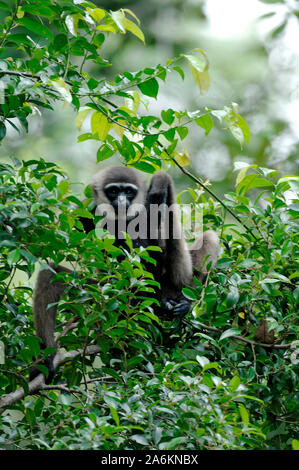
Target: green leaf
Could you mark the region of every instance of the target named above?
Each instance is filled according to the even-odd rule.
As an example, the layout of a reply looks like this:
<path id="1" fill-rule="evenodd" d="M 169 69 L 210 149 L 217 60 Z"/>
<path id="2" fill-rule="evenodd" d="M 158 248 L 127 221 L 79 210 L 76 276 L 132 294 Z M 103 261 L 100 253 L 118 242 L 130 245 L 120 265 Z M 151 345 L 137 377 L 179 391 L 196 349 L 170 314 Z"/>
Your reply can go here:
<path id="1" fill-rule="evenodd" d="M 132 111 L 136 114 L 139 108 L 140 104 L 140 95 L 138 91 L 136 90 L 135 90 L 131 92 L 126 92 L 132 97 L 130 98 L 125 98 L 125 105 L 128 109 Z"/>
<path id="2" fill-rule="evenodd" d="M 77 141 L 78 143 L 83 142 L 87 140 L 99 140 L 98 134 L 94 133 L 94 134 L 89 132 L 88 133 L 80 134 L 82 135 L 78 136 Z"/>
<path id="3" fill-rule="evenodd" d="M 163 134 L 162 134 L 168 141 L 172 143 L 175 135 L 175 129 L 173 128 L 171 128 L 167 131 L 163 132 Z"/>
<path id="4" fill-rule="evenodd" d="M 168 124 L 169 125 L 171 125 L 174 121 L 175 120 L 174 111 L 173 109 L 170 109 L 166 110 L 162 110 L 161 112 L 161 116 L 164 122 Z"/>
<path id="5" fill-rule="evenodd" d="M 167 442 L 163 442 L 159 445 L 159 449 L 162 450 L 173 450 L 175 449 L 182 444 L 184 444 L 186 445 L 188 441 L 187 437 L 183 436 L 184 437 L 176 437 Z"/>
<path id="6" fill-rule="evenodd" d="M 199 297 L 199 293 L 194 289 L 190 287 L 186 287 L 182 289 L 182 292 L 187 299 L 192 300 L 197 300 Z"/>
<path id="7" fill-rule="evenodd" d="M 133 11 L 127 8 L 125 8 L 124 7 L 123 12 L 127 13 L 135 19 L 140 26 L 140 21 L 139 19 Z"/>
<path id="8" fill-rule="evenodd" d="M 229 388 L 231 392 L 235 392 L 239 386 L 241 382 L 241 381 L 238 375 L 236 375 L 230 380 L 229 384 Z"/>
<path id="9" fill-rule="evenodd" d="M 26 17 L 22 17 L 24 18 L 19 18 L 17 21 L 19 25 L 23 26 L 34 33 L 47 38 L 51 41 L 53 40 L 53 34 L 51 30 L 46 26 L 39 22 Z"/>
<path id="10" fill-rule="evenodd" d="M 299 272 L 295 272 L 289 276 L 289 280 L 291 280 L 299 277 Z"/>
<path id="11" fill-rule="evenodd" d="M 70 189 L 70 185 L 69 181 L 65 180 L 61 180 L 59 184 L 58 185 L 59 190 L 60 194 L 60 196 L 64 196 L 69 190 Z"/>
<path id="12" fill-rule="evenodd" d="M 159 85 L 156 79 L 155 78 L 151 78 L 151 79 L 145 81 L 145 82 L 138 84 L 138 87 L 143 94 L 147 96 L 156 98 L 159 90 Z"/>
<path id="13" fill-rule="evenodd" d="M 188 128 L 183 126 L 184 127 L 178 127 L 176 130 L 179 135 L 181 140 L 183 140 L 188 134 L 189 133 Z"/>
<path id="14" fill-rule="evenodd" d="M 249 423 L 249 414 L 244 405 L 242 404 L 239 405 L 239 410 L 241 418 L 246 427 L 248 427 Z"/>
<path id="15" fill-rule="evenodd" d="M 184 80 L 184 72 L 182 68 L 178 66 L 174 66 L 173 69 L 174 70 L 181 76 L 182 80 Z"/>
<path id="16" fill-rule="evenodd" d="M 150 149 L 154 144 L 157 140 L 159 136 L 159 134 L 154 134 L 152 135 L 147 135 L 143 140 L 144 146 Z"/>
<path id="17" fill-rule="evenodd" d="M 72 214 L 77 216 L 80 217 L 91 219 L 94 217 L 92 213 L 91 213 L 87 210 L 83 208 L 78 208 L 73 210 Z"/>
<path id="18" fill-rule="evenodd" d="M 62 33 L 61 33 L 57 35 L 56 35 L 54 39 L 53 46 L 55 50 L 55 51 L 59 51 L 64 48 L 67 44 L 67 35 Z"/>
<path id="19" fill-rule="evenodd" d="M 116 409 L 109 405 L 108 405 L 112 416 L 117 426 L 119 426 L 119 422 L 120 422 L 118 414 L 116 410 Z"/>
<path id="20" fill-rule="evenodd" d="M 230 337 L 236 335 L 240 335 L 240 330 L 236 328 L 232 328 L 228 329 L 222 333 L 219 339 L 219 341 L 223 341 L 222 340 Z"/>
<path id="21" fill-rule="evenodd" d="M 238 115 L 238 119 L 237 121 L 240 128 L 243 134 L 244 139 L 247 144 L 249 144 L 251 133 L 250 135 L 250 130 L 247 123 L 241 115 Z"/>
<path id="22" fill-rule="evenodd" d="M 7 259 L 8 264 L 11 266 L 19 261 L 20 257 L 20 251 L 19 249 L 15 249 L 8 254 Z"/>
<path id="23" fill-rule="evenodd" d="M 201 127 L 205 130 L 205 135 L 207 136 L 211 130 L 213 128 L 214 124 L 212 117 L 208 114 L 204 114 L 206 115 L 202 115 L 195 119 L 196 124 Z"/>
<path id="24" fill-rule="evenodd" d="M 236 189 L 236 192 L 243 195 L 249 190 L 254 188 L 261 187 L 272 187 L 274 186 L 272 182 L 264 178 L 260 178 L 259 175 L 255 174 L 249 174 L 242 179 L 238 185 Z"/>
<path id="25" fill-rule="evenodd" d="M 22 17 L 22 13 L 24 16 L 24 12 L 27 12 L 32 15 L 41 16 L 48 18 L 52 17 L 54 13 L 54 10 L 53 10 L 47 6 L 43 5 L 42 6 L 42 2 L 36 2 L 36 3 L 28 5 L 23 5 L 19 7 L 18 14 L 19 14 L 18 18 Z"/>
<path id="26" fill-rule="evenodd" d="M 140 434 L 136 434 L 131 436 L 130 435 L 130 439 L 134 440 L 134 441 L 143 446 L 148 446 L 149 444 L 148 440 L 142 435 Z"/>
<path id="27" fill-rule="evenodd" d="M 6 135 L 6 128 L 5 124 L 1 121 L 0 122 L 0 142 Z"/>
<path id="28" fill-rule="evenodd" d="M 230 308 L 234 306 L 238 303 L 239 297 L 239 292 L 236 286 L 231 286 L 225 300 L 226 302 L 227 307 Z"/>
<path id="29" fill-rule="evenodd" d="M 134 163 L 132 166 L 137 169 L 141 171 L 143 171 L 147 173 L 154 174 L 157 169 L 157 168 L 149 163 L 145 162 L 146 161 L 142 161 L 140 162 Z"/>
<path id="30" fill-rule="evenodd" d="M 236 186 L 238 186 L 240 182 L 244 179 L 249 168 L 255 168 L 258 166 L 256 165 L 249 165 L 248 163 L 244 162 L 234 162 L 234 168 L 235 170 L 240 169 L 240 171 L 237 176 L 236 181 Z"/>
<path id="31" fill-rule="evenodd" d="M 100 162 L 112 157 L 115 152 L 113 148 L 106 144 L 103 144 L 99 149 L 97 153 L 97 161 Z"/>

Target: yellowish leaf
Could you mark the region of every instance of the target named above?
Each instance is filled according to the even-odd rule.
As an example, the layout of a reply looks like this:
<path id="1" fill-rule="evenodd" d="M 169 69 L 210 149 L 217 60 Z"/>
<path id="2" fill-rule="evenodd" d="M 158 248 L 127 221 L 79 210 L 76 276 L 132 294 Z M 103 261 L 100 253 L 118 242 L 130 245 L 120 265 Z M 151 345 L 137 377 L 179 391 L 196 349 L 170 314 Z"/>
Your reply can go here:
<path id="1" fill-rule="evenodd" d="M 72 15 L 67 15 L 65 19 L 65 23 L 66 23 L 68 29 L 73 36 L 77 36 L 77 32 L 78 24 L 79 19 L 83 19 L 83 17 L 79 12 L 78 14 Z"/>
<path id="2" fill-rule="evenodd" d="M 208 91 L 210 84 L 210 79 L 208 70 L 206 70 L 202 72 L 200 72 L 194 68 L 192 64 L 191 63 L 189 64 L 192 72 L 193 77 L 196 83 L 202 92 L 204 92 Z"/>
<path id="3" fill-rule="evenodd" d="M 139 19 L 134 13 L 134 12 L 129 9 L 125 8 L 124 7 L 123 11 L 129 14 L 136 20 L 138 24 L 140 24 L 140 20 Z"/>
<path id="4" fill-rule="evenodd" d="M 90 9 L 92 8 L 87 8 L 87 10 L 92 18 L 97 22 L 99 22 L 104 18 L 106 13 L 104 9 L 98 8 Z"/>
<path id="5" fill-rule="evenodd" d="M 119 137 L 122 138 L 123 134 L 124 134 L 125 128 L 117 124 L 113 124 L 113 128 Z M 127 122 L 123 120 L 119 120 L 119 123 L 125 125 L 126 123 Z"/>
<path id="6" fill-rule="evenodd" d="M 72 96 L 68 86 L 65 81 L 61 78 L 56 78 L 58 79 L 55 79 L 51 82 L 53 87 L 57 90 L 64 99 L 66 102 L 71 103 L 72 101 Z"/>
<path id="7" fill-rule="evenodd" d="M 22 6 L 19 6 L 17 9 L 17 15 L 16 13 L 17 18 L 23 18 L 24 16 L 24 11 L 22 11 Z"/>
<path id="8" fill-rule="evenodd" d="M 125 105 L 128 109 L 132 111 L 136 114 L 139 108 L 140 104 L 140 95 L 137 90 L 130 92 L 126 92 L 132 96 L 132 98 L 126 98 L 124 99 L 125 103 Z"/>
<path id="9" fill-rule="evenodd" d="M 113 25 L 99 25 L 95 28 L 98 30 L 104 31 L 111 32 L 114 34 L 116 33 L 116 30 Z"/>
<path id="10" fill-rule="evenodd" d="M 140 28 L 132 21 L 126 18 L 125 17 L 124 26 L 127 31 L 129 31 L 139 39 L 145 44 L 145 40 L 144 35 Z"/>
<path id="11" fill-rule="evenodd" d="M 113 20 L 116 24 L 121 32 L 123 33 L 127 32 L 126 31 L 125 23 L 126 19 L 124 12 L 121 10 L 116 10 L 118 11 L 113 11 L 111 12 L 111 16 Z"/>
<path id="12" fill-rule="evenodd" d="M 200 53 L 200 56 L 192 54 L 193 55 L 184 55 L 187 59 L 189 63 L 194 79 L 196 83 L 202 92 L 206 92 L 209 88 L 210 84 L 209 69 L 209 65 L 207 57 L 203 50 L 198 48 L 194 50 Z"/>
<path id="13" fill-rule="evenodd" d="M 185 149 L 183 153 L 179 153 L 175 152 L 175 158 L 178 163 L 182 166 L 186 166 L 190 164 L 190 157 L 188 151 L 187 153 L 187 149 L 186 151 Z"/>
<path id="14" fill-rule="evenodd" d="M 91 121 L 91 128 L 93 133 L 97 133 L 100 140 L 103 141 L 105 140 L 109 131 L 111 127 L 111 125 L 108 120 L 106 116 L 100 112 L 96 111 L 92 114 Z"/>
<path id="15" fill-rule="evenodd" d="M 81 131 L 82 125 L 84 121 L 88 114 L 91 110 L 92 109 L 88 108 L 80 111 L 79 112 L 76 117 L 75 123 L 78 130 Z"/>
<path id="16" fill-rule="evenodd" d="M 126 113 L 131 114 L 131 115 L 136 114 L 133 110 L 128 107 L 123 105 L 124 106 L 120 106 L 119 109 L 125 111 Z"/>

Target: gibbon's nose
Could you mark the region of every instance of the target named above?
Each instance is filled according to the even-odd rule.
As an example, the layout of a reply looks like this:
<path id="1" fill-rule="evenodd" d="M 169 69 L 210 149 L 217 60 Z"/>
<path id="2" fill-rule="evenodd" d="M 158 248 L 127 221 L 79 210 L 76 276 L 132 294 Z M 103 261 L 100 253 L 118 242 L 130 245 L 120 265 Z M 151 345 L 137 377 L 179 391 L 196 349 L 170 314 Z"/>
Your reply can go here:
<path id="1" fill-rule="evenodd" d="M 130 202 L 126 196 L 127 195 L 121 194 L 120 194 L 117 199 L 117 205 L 119 210 L 127 210 L 130 204 Z"/>

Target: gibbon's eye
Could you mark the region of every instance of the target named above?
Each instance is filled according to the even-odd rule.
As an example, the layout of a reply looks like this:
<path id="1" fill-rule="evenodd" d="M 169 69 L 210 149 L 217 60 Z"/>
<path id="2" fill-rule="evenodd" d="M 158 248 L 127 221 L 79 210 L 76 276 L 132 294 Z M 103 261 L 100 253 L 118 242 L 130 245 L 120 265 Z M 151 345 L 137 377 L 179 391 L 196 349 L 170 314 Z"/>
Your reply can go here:
<path id="1" fill-rule="evenodd" d="M 133 187 L 128 187 L 130 186 L 124 188 L 124 190 L 125 195 L 130 199 L 133 199 L 136 195 L 138 191 L 136 187 L 136 189 Z"/>
<path id="2" fill-rule="evenodd" d="M 109 187 L 104 189 L 105 192 L 107 197 L 110 198 L 115 198 L 119 193 L 119 187 L 117 186 L 109 186 Z"/>

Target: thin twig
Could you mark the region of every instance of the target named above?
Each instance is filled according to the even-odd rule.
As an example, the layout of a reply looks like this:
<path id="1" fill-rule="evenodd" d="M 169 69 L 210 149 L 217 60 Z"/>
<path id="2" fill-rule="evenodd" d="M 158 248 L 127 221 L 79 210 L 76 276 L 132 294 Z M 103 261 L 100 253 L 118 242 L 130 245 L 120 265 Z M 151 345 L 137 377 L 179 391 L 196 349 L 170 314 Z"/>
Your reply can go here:
<path id="1" fill-rule="evenodd" d="M 238 335 L 233 335 L 228 338 L 238 339 L 236 340 L 242 341 L 251 345 L 260 346 L 265 348 L 276 349 L 290 349 L 293 344 L 294 343 L 282 344 L 272 344 L 260 343 Z M 198 325 L 205 329 L 209 331 L 213 331 L 221 334 L 224 331 L 219 328 L 207 325 L 200 322 L 196 322 Z"/>

